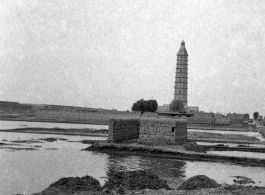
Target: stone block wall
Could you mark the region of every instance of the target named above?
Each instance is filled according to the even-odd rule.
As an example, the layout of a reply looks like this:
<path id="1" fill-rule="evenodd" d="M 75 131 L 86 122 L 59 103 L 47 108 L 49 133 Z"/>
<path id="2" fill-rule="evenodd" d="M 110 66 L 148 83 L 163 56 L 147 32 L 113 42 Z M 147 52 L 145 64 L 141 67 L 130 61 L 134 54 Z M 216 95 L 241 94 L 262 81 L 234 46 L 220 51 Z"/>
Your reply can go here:
<path id="1" fill-rule="evenodd" d="M 160 143 L 166 144 L 183 143 L 187 141 L 187 121 L 184 119 L 180 119 L 158 118 L 148 118 L 142 117 L 140 120 L 140 127 L 139 142 Z"/>
<path id="2" fill-rule="evenodd" d="M 138 119 L 117 119 L 111 118 L 110 121 L 109 125 L 109 129 L 108 140 L 111 142 L 120 142 L 126 140 L 134 139 L 138 139 L 139 137 L 140 124 L 140 120 Z"/>

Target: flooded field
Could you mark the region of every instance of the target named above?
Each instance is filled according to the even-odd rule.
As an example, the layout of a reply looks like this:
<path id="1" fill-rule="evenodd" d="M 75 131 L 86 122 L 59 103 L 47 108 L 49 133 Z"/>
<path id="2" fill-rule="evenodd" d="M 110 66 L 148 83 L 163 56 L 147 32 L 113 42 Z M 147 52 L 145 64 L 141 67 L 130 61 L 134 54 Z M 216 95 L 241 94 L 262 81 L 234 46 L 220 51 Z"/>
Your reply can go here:
<path id="1" fill-rule="evenodd" d="M 181 181 L 195 175 L 202 174 L 206 175 L 220 183 L 224 183 L 233 184 L 233 176 L 243 176 L 251 178 L 257 186 L 265 186 L 265 167 L 257 167 L 233 165 L 228 163 L 223 163 L 201 162 L 172 159 L 154 158 L 155 157 L 103 153 L 83 151 L 80 150 L 90 145 L 69 141 L 94 140 L 103 140 L 106 138 L 94 137 L 53 135 L 41 134 L 28 134 L 0 132 L 0 137 L 1 143 L 12 144 L 21 144 L 19 145 L 0 145 L 0 169 L 4 171 L 0 176 L 0 194 L 31 193 L 37 192 L 46 188 L 52 183 L 63 177 L 91 175 L 97 179 L 103 184 L 107 180 L 109 172 L 124 170 L 132 170 L 147 169 L 161 177 L 166 178 L 170 181 Z M 57 138 L 51 142 L 45 141 L 46 138 Z M 22 141 L 29 140 L 26 142 Z"/>
<path id="2" fill-rule="evenodd" d="M 180 182 L 193 176 L 202 174 L 206 175 L 220 183 L 233 184 L 235 176 L 242 176 L 251 178 L 255 185 L 260 186 L 265 186 L 265 167 L 244 166 L 225 163 L 204 162 L 183 160 L 144 156 L 94 152 L 81 150 L 89 146 L 88 144 L 84 144 L 78 141 L 87 140 L 105 140 L 108 138 L 98 137 L 61 135 L 39 134 L 29 133 L 31 134 L 4 132 L 0 132 L 0 168 L 3 172 L 0 175 L 0 194 L 33 193 L 41 191 L 46 188 L 52 183 L 63 177 L 69 177 L 90 175 L 99 180 L 102 185 L 108 179 L 108 175 L 112 172 L 124 170 L 132 170 L 147 169 L 157 175 L 168 180 L 168 182 Z M 107 129 L 108 125 L 73 124 L 59 123 L 29 122 L 19 121 L 0 121 L 0 129 L 29 128 L 43 128 L 92 129 Z M 265 158 L 263 153 L 254 153 L 250 152 L 246 153 L 242 152 L 220 151 L 210 151 L 209 153 L 224 155 L 258 157 L 255 155 L 261 155 L 257 158 Z M 245 136 L 248 132 L 242 132 Z M 249 132 L 251 136 L 253 136 L 253 132 Z M 256 147 L 255 145 L 250 147 Z"/>
<path id="3" fill-rule="evenodd" d="M 241 131 L 243 132 L 237 131 L 223 131 L 219 130 L 221 131 L 213 130 L 214 131 L 208 130 L 190 129 L 187 131 L 192 132 L 197 132 L 201 133 L 203 132 L 208 133 L 223 134 L 239 135 L 243 135 L 248 136 L 255 137 L 261 141 L 265 141 L 265 137 L 264 139 L 261 134 L 258 132 L 245 132 Z"/>
<path id="4" fill-rule="evenodd" d="M 235 151 L 208 151 L 210 152 L 206 152 L 210 154 L 215 154 L 228 156 L 243 157 L 254 158 L 265 159 L 265 153 L 251 152 Z"/>

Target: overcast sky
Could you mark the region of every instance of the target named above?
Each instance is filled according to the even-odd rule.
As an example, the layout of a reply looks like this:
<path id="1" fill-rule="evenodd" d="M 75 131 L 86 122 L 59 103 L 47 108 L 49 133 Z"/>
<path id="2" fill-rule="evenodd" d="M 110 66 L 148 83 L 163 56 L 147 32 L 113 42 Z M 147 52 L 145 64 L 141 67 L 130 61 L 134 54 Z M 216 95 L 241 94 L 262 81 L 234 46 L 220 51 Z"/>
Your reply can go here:
<path id="1" fill-rule="evenodd" d="M 201 110 L 226 113 L 230 112 L 245 113 L 252 113 L 256 110 L 265 115 L 265 3 L 261 0 L 252 1 L 246 0 L 204 0 L 163 0 L 125 0 L 31 0 L 0 0 L 0 100 L 27 103 L 54 104 L 91 107 L 114 108 L 121 110 L 131 109 L 132 103 L 141 98 L 157 100 L 159 104 L 168 103 L 173 99 L 176 62 L 176 55 L 183 39 L 186 43 L 186 48 L 189 54 L 188 69 L 188 106 L 199 106 Z"/>

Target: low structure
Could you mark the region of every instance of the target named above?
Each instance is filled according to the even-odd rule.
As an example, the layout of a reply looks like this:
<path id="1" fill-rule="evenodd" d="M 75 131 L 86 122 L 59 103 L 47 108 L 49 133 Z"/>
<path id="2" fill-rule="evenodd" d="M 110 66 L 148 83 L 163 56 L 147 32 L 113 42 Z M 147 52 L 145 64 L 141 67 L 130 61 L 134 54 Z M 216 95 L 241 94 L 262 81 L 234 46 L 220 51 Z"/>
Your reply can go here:
<path id="1" fill-rule="evenodd" d="M 188 118 L 188 123 L 191 124 L 197 124 L 212 125 L 214 122 L 214 114 L 212 113 L 198 112 L 200 113 L 194 113 L 194 117 L 192 117 Z"/>
<path id="2" fill-rule="evenodd" d="M 228 117 L 219 117 L 215 118 L 214 124 L 217 125 L 230 125 L 231 123 L 231 119 Z"/>
<path id="3" fill-rule="evenodd" d="M 188 106 L 185 108 L 187 113 L 198 113 L 199 111 L 199 107 L 197 106 Z"/>
<path id="4" fill-rule="evenodd" d="M 168 112 L 169 110 L 169 105 L 171 104 L 163 104 L 162 106 L 158 106 L 157 112 Z"/>
<path id="5" fill-rule="evenodd" d="M 155 118 L 146 118 L 142 117 L 140 121 L 140 127 L 139 142 L 157 143 L 162 144 L 168 144 L 183 143 L 187 141 L 187 121 L 184 119 L 173 119 L 159 118 L 161 119 Z"/>
<path id="6" fill-rule="evenodd" d="M 247 119 L 247 115 L 245 114 L 227 114 L 227 117 L 230 118 L 231 124 L 232 126 L 237 127 L 243 127 L 245 125 L 244 120 Z"/>
<path id="7" fill-rule="evenodd" d="M 187 140 L 187 121 L 184 119 L 173 119 L 161 118 L 147 117 L 143 117 L 140 119 L 110 119 L 108 139 L 109 142 L 120 142 L 128 140 L 133 140 L 138 139 L 139 142 L 145 142 L 157 144 L 157 143 L 162 144 L 172 144 L 185 143 Z"/>
<path id="8" fill-rule="evenodd" d="M 167 112 L 157 112 L 158 116 L 158 117 L 163 118 L 179 117 L 191 117 L 195 115 L 192 113 L 184 113 L 169 111 Z"/>

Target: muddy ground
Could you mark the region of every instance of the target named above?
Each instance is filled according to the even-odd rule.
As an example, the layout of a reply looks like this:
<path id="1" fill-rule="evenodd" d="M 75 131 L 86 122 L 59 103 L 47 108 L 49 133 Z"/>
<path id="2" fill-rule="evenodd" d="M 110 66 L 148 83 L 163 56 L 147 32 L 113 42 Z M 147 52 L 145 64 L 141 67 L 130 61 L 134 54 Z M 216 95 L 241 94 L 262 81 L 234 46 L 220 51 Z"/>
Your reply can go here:
<path id="1" fill-rule="evenodd" d="M 259 187 L 236 185 L 220 185 L 215 181 L 208 177 L 203 175 L 199 175 L 192 177 L 186 181 L 180 182 L 177 189 L 172 189 L 167 185 L 167 181 L 159 178 L 159 177 L 145 170 L 137 170 L 139 171 L 120 172 L 116 172 L 109 176 L 108 181 L 101 187 L 98 181 L 94 178 L 90 176 L 85 176 L 81 178 L 77 177 L 73 177 L 63 178 L 50 185 L 48 188 L 39 193 L 33 194 L 31 195 L 89 195 L 93 194 L 96 195 L 120 195 L 124 194 L 133 195 L 139 194 L 146 195 L 189 195 L 193 194 L 210 195 L 208 194 L 221 195 L 244 194 L 246 195 L 251 194 L 256 195 L 265 193 L 265 188 Z M 248 180 L 248 178 L 242 178 L 240 179 Z"/>
<path id="2" fill-rule="evenodd" d="M 110 143 L 100 141 L 102 142 L 98 142 L 82 150 L 89 151 L 93 151 L 106 153 L 133 154 L 140 155 L 159 156 L 162 158 L 175 158 L 185 160 L 207 161 L 210 162 L 227 162 L 244 165 L 259 166 L 265 166 L 265 159 L 251 158 L 232 156 L 226 156 L 211 154 L 207 154 L 203 152 L 205 151 L 200 151 L 202 146 L 199 146 L 194 143 L 189 143 L 182 145 L 151 145 L 153 146 L 148 145 L 140 144 L 136 142 L 130 143 Z"/>

